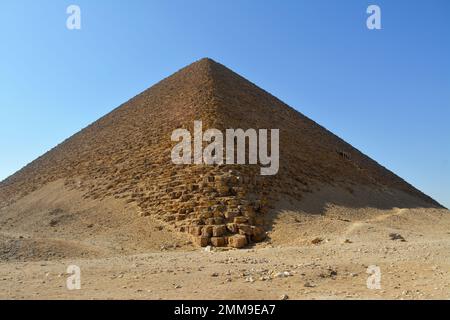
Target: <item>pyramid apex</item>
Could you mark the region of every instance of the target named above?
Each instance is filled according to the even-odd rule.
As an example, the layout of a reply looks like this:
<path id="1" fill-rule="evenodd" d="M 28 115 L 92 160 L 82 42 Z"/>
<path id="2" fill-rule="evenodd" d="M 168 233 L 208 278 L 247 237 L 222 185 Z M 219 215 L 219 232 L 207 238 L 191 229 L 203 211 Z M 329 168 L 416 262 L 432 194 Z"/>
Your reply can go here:
<path id="1" fill-rule="evenodd" d="M 226 70 L 231 71 L 221 64 L 212 59 L 208 57 L 204 57 L 191 63 L 187 65 L 181 69 L 176 73 L 168 77 L 170 78 L 177 77 L 180 73 L 185 75 L 189 74 L 193 75 L 194 73 L 198 78 L 201 74 L 209 78 L 214 77 L 215 71 L 219 70 L 224 71 Z"/>
<path id="2" fill-rule="evenodd" d="M 196 65 L 207 66 L 212 67 L 210 66 L 215 66 L 219 65 L 219 63 L 212 59 L 208 57 L 204 57 L 199 60 L 196 61 L 191 64 L 192 65 Z"/>
<path id="3" fill-rule="evenodd" d="M 216 61 L 211 58 L 207 57 L 205 57 L 197 61 L 200 62 L 213 63 L 217 63 Z"/>

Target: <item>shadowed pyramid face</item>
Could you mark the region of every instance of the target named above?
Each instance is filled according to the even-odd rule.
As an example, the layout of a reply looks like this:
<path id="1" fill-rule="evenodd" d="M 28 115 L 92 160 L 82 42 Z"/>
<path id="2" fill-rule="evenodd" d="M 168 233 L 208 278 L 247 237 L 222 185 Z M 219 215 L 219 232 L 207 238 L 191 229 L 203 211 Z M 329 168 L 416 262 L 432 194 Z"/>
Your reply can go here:
<path id="1" fill-rule="evenodd" d="M 267 217 L 268 212 L 280 210 L 279 201 L 287 197 L 300 201 L 305 194 L 313 192 L 325 185 L 351 190 L 362 186 L 386 197 L 384 205 L 395 206 L 399 204 L 392 191 L 399 191 L 409 195 L 414 203 L 401 205 L 416 205 L 439 206 L 436 202 L 325 129 L 227 68 L 209 59 L 203 59 L 181 70 L 140 94 L 65 141 L 0 184 L 0 203 L 4 206 L 52 181 L 63 179 L 68 187 L 83 190 L 86 197 L 97 199 L 112 197 L 123 199 L 135 206 L 140 215 L 150 215 L 165 222 L 178 231 L 191 233 L 196 244 L 205 245 L 242 247 L 251 242 L 262 241 L 271 222 Z M 279 166 L 275 175 L 261 175 L 261 165 L 247 161 L 243 164 L 194 164 L 175 164 L 172 160 L 172 151 L 176 143 L 171 138 L 175 129 L 192 130 L 195 121 L 201 121 L 204 130 L 213 129 L 223 132 L 230 128 L 248 130 L 279 129 Z M 377 206 L 376 202 L 359 205 Z M 202 150 L 209 144 L 203 140 Z M 323 199 L 324 207 L 331 199 Z M 268 145 L 274 145 L 268 136 Z M 221 152 L 217 149 L 211 155 Z M 247 153 L 245 158 L 252 159 Z"/>

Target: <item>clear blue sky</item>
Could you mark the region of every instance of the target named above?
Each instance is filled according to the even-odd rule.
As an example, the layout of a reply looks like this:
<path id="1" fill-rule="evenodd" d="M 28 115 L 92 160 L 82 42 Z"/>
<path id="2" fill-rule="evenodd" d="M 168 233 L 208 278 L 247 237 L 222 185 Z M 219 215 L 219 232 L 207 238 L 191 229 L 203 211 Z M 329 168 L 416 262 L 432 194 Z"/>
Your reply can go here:
<path id="1" fill-rule="evenodd" d="M 143 90 L 182 67 L 203 57 L 210 57 L 226 65 L 332 131 L 440 202 L 450 208 L 450 0 L 391 1 L 372 0 L 306 1 L 194 0 L 190 1 L 60 0 L 3 0 L 0 5 L 0 179 L 5 178 L 55 145 Z M 382 12 L 382 30 L 372 32 L 366 28 L 366 7 L 371 4 L 380 5 Z M 66 7 L 74 3 L 81 7 L 82 28 L 79 32 L 66 29 Z"/>

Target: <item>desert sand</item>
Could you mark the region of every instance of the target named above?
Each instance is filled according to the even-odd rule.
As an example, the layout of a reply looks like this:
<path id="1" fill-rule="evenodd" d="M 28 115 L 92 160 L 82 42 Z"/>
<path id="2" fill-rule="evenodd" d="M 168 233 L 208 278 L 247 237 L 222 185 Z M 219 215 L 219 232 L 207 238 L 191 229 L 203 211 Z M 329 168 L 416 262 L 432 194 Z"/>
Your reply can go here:
<path id="1" fill-rule="evenodd" d="M 268 232 L 268 239 L 245 249 L 217 248 L 200 248 L 192 245 L 189 237 L 176 231 L 169 225 L 148 217 L 139 217 L 133 206 L 112 198 L 100 202 L 83 199 L 81 192 L 66 189 L 60 180 L 30 194 L 10 208 L 0 210 L 0 299 L 279 299 L 283 298 L 296 299 L 450 299 L 450 212 L 444 209 L 418 208 L 398 208 L 386 209 L 342 207 L 330 204 L 321 213 L 311 214 L 310 210 L 324 197 L 323 193 L 310 196 L 303 201 L 303 205 L 288 200 L 283 206 L 302 207 L 309 212 L 288 210 L 274 213 L 272 228 Z M 68 290 L 66 284 L 68 265 L 78 265 L 81 270 L 81 290 Z M 367 289 L 367 270 L 373 264 L 381 269 L 381 289 Z M 405 241 L 390 239 L 393 233 L 401 235 Z M 350 197 L 364 197 L 363 192 Z"/>

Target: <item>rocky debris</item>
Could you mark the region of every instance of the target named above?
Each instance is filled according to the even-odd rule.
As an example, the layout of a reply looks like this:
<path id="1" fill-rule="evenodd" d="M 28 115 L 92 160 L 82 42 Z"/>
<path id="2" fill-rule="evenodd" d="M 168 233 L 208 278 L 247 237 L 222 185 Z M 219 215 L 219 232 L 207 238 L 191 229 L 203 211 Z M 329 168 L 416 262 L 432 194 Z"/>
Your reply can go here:
<path id="1" fill-rule="evenodd" d="M 323 242 L 323 239 L 318 237 L 316 238 L 315 238 L 310 242 L 313 244 L 317 245 Z"/>
<path id="2" fill-rule="evenodd" d="M 58 224 L 58 220 L 56 219 L 52 219 L 51 221 L 50 219 L 49 226 L 53 227 L 57 225 Z"/>
<path id="3" fill-rule="evenodd" d="M 292 274 L 290 272 L 286 271 L 284 272 L 278 272 L 273 275 L 273 277 L 278 278 L 286 278 L 292 276 Z"/>
<path id="4" fill-rule="evenodd" d="M 310 282 L 305 282 L 304 285 L 304 287 L 311 288 L 317 287 L 316 286 L 316 285 Z"/>
<path id="5" fill-rule="evenodd" d="M 390 233 L 389 235 L 390 239 L 394 241 L 398 240 L 402 242 L 406 242 L 405 238 L 401 235 L 397 233 Z"/>
<path id="6" fill-rule="evenodd" d="M 328 267 L 324 272 L 320 273 L 319 277 L 324 278 L 333 278 L 333 279 L 337 276 L 338 272 L 334 269 L 330 267 Z"/>
<path id="7" fill-rule="evenodd" d="M 290 271 L 286 271 L 280 272 L 272 270 L 268 268 L 253 268 L 249 269 L 242 269 L 241 271 L 241 275 L 245 280 L 246 282 L 267 281 L 273 281 L 279 279 L 293 277 L 294 273 Z M 231 273 L 230 273 L 226 275 L 231 275 Z"/>
<path id="8" fill-rule="evenodd" d="M 280 300 L 288 300 L 289 298 L 290 297 L 286 294 L 283 294 L 280 298 Z"/>

